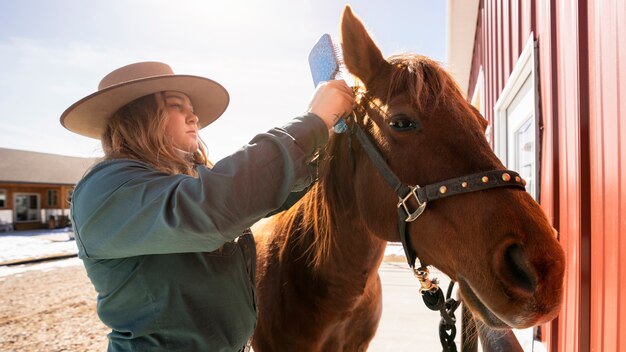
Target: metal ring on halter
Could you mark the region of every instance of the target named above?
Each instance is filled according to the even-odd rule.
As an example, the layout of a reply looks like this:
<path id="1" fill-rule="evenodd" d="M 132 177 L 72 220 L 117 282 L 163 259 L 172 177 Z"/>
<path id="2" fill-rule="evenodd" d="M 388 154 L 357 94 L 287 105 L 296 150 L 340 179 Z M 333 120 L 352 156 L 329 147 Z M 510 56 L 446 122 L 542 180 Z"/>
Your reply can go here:
<path id="1" fill-rule="evenodd" d="M 429 279 L 429 269 L 424 266 L 414 269 L 414 274 L 421 284 L 420 293 L 429 292 L 434 292 L 439 288 L 437 284 L 433 282 Z"/>
<path id="2" fill-rule="evenodd" d="M 427 202 L 421 202 L 418 197 L 416 191 L 420 188 L 418 185 L 412 186 L 409 185 L 410 192 L 403 198 L 399 197 L 399 201 L 397 205 L 398 208 L 403 207 L 407 215 L 405 222 L 411 222 L 415 220 L 424 212 Z M 407 201 L 411 198 L 412 195 L 418 204 L 418 208 L 412 213 L 410 211 L 408 207 Z"/>

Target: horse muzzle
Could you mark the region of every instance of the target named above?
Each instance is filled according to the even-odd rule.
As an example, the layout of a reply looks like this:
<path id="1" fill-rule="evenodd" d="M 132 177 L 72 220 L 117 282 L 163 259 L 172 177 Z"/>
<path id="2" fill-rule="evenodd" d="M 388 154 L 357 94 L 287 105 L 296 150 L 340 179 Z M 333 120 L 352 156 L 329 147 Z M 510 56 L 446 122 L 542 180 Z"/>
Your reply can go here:
<path id="1" fill-rule="evenodd" d="M 547 258 L 552 251 L 537 251 L 536 248 L 526 249 L 524 245 L 512 239 L 504 241 L 497 246 L 493 252 L 491 265 L 492 283 L 488 285 L 484 283 L 473 283 L 464 276 L 459 279 L 460 292 L 465 302 L 488 325 L 495 328 L 524 328 L 534 326 L 551 320 L 556 317 L 560 309 L 562 301 L 562 283 L 564 271 L 564 258 Z M 534 253 L 530 257 L 527 253 Z"/>

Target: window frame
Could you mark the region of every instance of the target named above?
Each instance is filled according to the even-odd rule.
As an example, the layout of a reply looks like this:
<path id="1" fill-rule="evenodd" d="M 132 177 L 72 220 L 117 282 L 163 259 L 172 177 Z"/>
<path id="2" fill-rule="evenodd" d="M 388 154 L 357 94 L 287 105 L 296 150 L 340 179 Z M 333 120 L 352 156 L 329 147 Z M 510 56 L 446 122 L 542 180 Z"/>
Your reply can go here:
<path id="1" fill-rule="evenodd" d="M 41 222 L 41 200 L 42 196 L 40 193 L 24 192 L 20 192 L 18 193 L 14 193 L 13 197 L 14 223 L 26 223 Z M 18 206 L 17 198 L 21 196 L 35 196 L 37 204 L 36 211 L 36 219 L 26 220 L 18 220 L 18 213 L 17 204 Z M 29 210 L 33 210 L 30 207 Z"/>
<path id="2" fill-rule="evenodd" d="M 65 198 L 65 202 L 69 208 L 70 205 L 71 207 L 71 202 L 74 190 L 74 187 L 69 187 L 71 188 L 66 189 Z"/>
<path id="3" fill-rule="evenodd" d="M 47 206 L 50 207 L 58 207 L 59 205 L 59 193 L 58 189 L 48 189 L 47 192 Z M 50 201 L 54 200 L 54 202 Z"/>
<path id="4" fill-rule="evenodd" d="M 534 121 L 534 125 L 535 155 L 533 176 L 534 180 L 534 195 L 537 202 L 540 198 L 540 191 L 541 187 L 540 182 L 541 165 L 542 137 L 543 123 L 541 118 L 540 103 L 537 47 L 537 43 L 534 37 L 534 33 L 531 32 L 529 38 L 516 63 L 494 107 L 494 150 L 496 154 L 507 167 L 511 168 L 508 158 L 508 137 L 509 131 L 508 116 L 507 109 L 515 102 L 518 95 L 528 79 L 531 79 L 530 90 L 533 99 L 532 106 Z"/>
<path id="5" fill-rule="evenodd" d="M 7 208 L 8 202 L 8 191 L 5 189 L 0 189 L 0 209 L 2 209 Z"/>
<path id="6" fill-rule="evenodd" d="M 509 107 L 519 103 L 521 99 L 516 99 L 523 88 L 528 94 L 532 94 L 532 111 L 534 122 L 534 139 L 535 143 L 533 176 L 534 180 L 534 197 L 539 202 L 541 186 L 540 182 L 541 170 L 542 137 L 543 123 L 540 106 L 540 86 L 538 68 L 537 42 L 534 38 L 534 33 L 531 32 L 529 38 L 512 71 L 494 107 L 494 152 L 508 168 L 512 168 L 508 159 L 509 132 L 508 115 Z M 537 327 L 513 331 L 521 345 L 526 349 L 530 344 L 532 350 L 545 351 L 546 347 L 543 342 L 537 339 Z M 517 126 L 512 127 L 521 127 L 529 120 L 520 118 Z M 528 78 L 532 81 L 527 83 Z"/>

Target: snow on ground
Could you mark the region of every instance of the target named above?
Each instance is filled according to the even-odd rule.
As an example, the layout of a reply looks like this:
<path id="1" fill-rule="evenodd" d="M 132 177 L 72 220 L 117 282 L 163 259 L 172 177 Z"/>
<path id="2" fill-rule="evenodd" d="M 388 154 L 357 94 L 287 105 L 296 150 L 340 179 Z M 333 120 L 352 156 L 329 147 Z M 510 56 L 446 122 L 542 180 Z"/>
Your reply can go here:
<path id="1" fill-rule="evenodd" d="M 62 232 L 56 231 L 39 231 L 37 232 L 26 232 L 22 234 L 18 232 L 13 232 L 9 235 L 4 235 L 0 236 L 0 265 L 6 265 L 26 260 L 30 260 L 46 258 L 53 256 L 77 254 L 77 247 L 75 241 L 70 239 L 71 232 L 67 231 Z"/>
<path id="2" fill-rule="evenodd" d="M 69 240 L 62 242 L 47 239 L 15 236 L 0 236 L 0 264 L 6 265 L 27 260 L 31 260 L 47 258 L 53 256 L 71 255 L 77 253 L 76 243 Z"/>
<path id="3" fill-rule="evenodd" d="M 33 264 L 20 264 L 39 260 L 72 256 L 77 254 L 77 247 L 70 229 L 57 229 L 52 230 L 14 231 L 7 233 L 0 233 L 0 277 L 14 274 L 30 270 L 47 270 L 58 267 L 63 266 L 80 264 L 80 260 L 73 257 L 74 261 L 65 261 L 61 260 L 49 261 Z"/>
<path id="4" fill-rule="evenodd" d="M 5 277 L 13 275 L 17 275 L 25 272 L 34 270 L 45 271 L 51 271 L 63 267 L 78 266 L 83 264 L 81 260 L 76 257 L 73 257 L 68 259 L 55 260 L 32 264 L 26 264 L 7 266 L 0 266 L 0 281 Z"/>
<path id="5" fill-rule="evenodd" d="M 67 229 L 20 231 L 16 231 L 5 233 L 0 233 L 0 277 L 16 274 L 30 270 L 51 270 L 58 267 L 76 265 L 82 264 L 80 260 L 75 257 L 70 259 L 58 260 L 52 260 L 39 263 L 32 263 L 32 261 L 71 256 L 77 254 L 77 247 L 76 243 L 73 239 L 73 234 L 69 228 Z M 404 261 L 404 252 L 400 243 L 389 243 L 385 252 L 385 256 L 387 260 L 398 261 Z"/>

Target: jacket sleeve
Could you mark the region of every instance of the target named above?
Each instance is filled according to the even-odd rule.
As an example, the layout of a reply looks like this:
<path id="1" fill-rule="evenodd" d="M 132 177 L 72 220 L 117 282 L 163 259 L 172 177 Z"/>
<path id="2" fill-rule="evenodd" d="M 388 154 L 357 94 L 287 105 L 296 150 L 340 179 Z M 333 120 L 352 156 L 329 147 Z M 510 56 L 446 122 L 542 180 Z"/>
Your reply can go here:
<path id="1" fill-rule="evenodd" d="M 282 128 L 276 128 L 257 136 L 247 145 L 217 163 L 210 169 L 199 165 L 197 178 L 184 175 L 168 175 L 142 162 L 131 160 L 114 160 L 97 165 L 77 186 L 73 194 L 72 215 L 80 256 L 85 258 L 102 259 L 120 258 L 140 255 L 212 251 L 235 238 L 255 222 L 289 202 L 289 196 L 305 190 L 313 180 L 308 162 L 328 140 L 328 133 L 324 124 L 316 115 L 309 114 L 293 120 Z"/>

